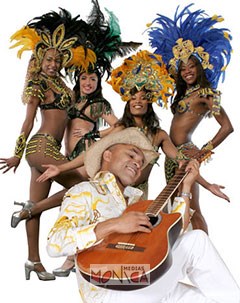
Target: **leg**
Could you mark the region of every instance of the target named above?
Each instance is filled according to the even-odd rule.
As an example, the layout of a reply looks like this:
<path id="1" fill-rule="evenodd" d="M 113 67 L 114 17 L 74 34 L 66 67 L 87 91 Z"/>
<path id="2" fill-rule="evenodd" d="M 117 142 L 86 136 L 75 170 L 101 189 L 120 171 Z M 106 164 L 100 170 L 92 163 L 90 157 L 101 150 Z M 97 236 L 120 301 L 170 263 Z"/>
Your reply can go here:
<path id="1" fill-rule="evenodd" d="M 31 210 L 32 216 L 38 215 L 44 211 L 50 209 L 54 207 L 60 206 L 64 195 L 67 189 L 76 184 L 84 180 L 87 180 L 87 176 L 84 166 L 80 171 L 76 170 L 68 171 L 56 177 L 53 179 L 65 188 L 52 196 L 51 197 L 43 196 L 39 199 L 35 200 L 35 199 L 31 200 L 34 202 L 39 201 Z M 27 160 L 30 167 L 34 167 L 38 173 L 37 177 L 46 170 L 41 166 L 44 164 L 49 164 L 58 165 L 63 164 L 68 162 L 67 158 L 58 151 L 57 147 L 53 146 L 48 150 L 48 154 L 45 153 L 45 149 L 48 142 L 46 138 L 40 138 L 38 144 L 38 152 L 32 153 L 27 154 Z M 21 215 L 21 219 L 25 219 L 29 216 L 27 211 L 23 211 Z M 40 183 L 35 182 L 37 187 L 41 187 Z M 42 183 L 43 184 L 50 182 L 50 180 Z"/>
<path id="2" fill-rule="evenodd" d="M 163 302 L 169 303 L 173 302 L 182 303 L 193 303 L 191 302 L 198 303 L 216 303 L 216 301 L 211 299 L 206 298 L 201 291 L 199 291 L 196 287 L 181 282 L 177 284 L 177 285 L 173 292 L 172 292 L 167 296 L 165 297 Z"/>
<path id="3" fill-rule="evenodd" d="M 65 192 L 66 194 L 67 189 L 64 189 L 56 193 L 45 199 L 43 199 L 37 203 L 35 203 L 35 204 L 31 211 L 31 215 L 34 216 L 38 215 L 44 211 L 45 211 L 52 208 L 60 206 L 63 199 Z"/>
<path id="4" fill-rule="evenodd" d="M 53 144 L 48 145 L 48 139 L 40 137 L 37 141 L 38 145 L 38 149 L 36 149 L 34 142 L 34 153 L 31 147 L 31 142 L 29 145 L 29 154 L 27 151 L 27 160 L 32 172 L 30 191 L 30 200 L 36 204 L 31 209 L 31 211 L 33 218 L 27 221 L 26 224 L 29 252 L 29 260 L 33 262 L 40 262 L 39 247 L 39 225 L 41 212 L 54 207 L 60 206 L 66 190 L 61 191 L 48 198 L 47 199 L 51 185 L 51 180 L 40 183 L 36 182 L 36 180 L 45 169 L 41 165 L 50 163 L 56 165 L 64 163 L 68 161 L 59 151 L 58 147 Z M 60 184 L 67 188 L 69 188 L 75 184 L 83 180 L 81 174 L 76 170 L 67 172 L 59 176 L 57 176 L 55 180 Z M 38 272 L 45 272 L 45 270 L 41 263 L 34 265 L 34 270 Z M 25 215 L 27 219 L 29 213 L 25 210 Z"/>
<path id="5" fill-rule="evenodd" d="M 87 179 L 86 177 L 82 177 L 80 174 L 75 171 L 71 171 L 66 173 L 62 174 L 54 179 L 56 181 L 60 184 L 64 186 L 66 189 L 64 189 L 44 199 L 43 199 L 36 204 L 34 206 L 31 210 L 32 217 L 33 216 L 42 213 L 42 212 L 52 208 L 60 206 L 62 202 L 64 196 L 67 191 L 67 189 L 80 182 Z M 25 210 L 25 214 L 23 214 L 23 218 L 28 218 L 28 214 Z"/>
<path id="6" fill-rule="evenodd" d="M 201 212 L 200 206 L 199 203 L 199 186 L 196 182 L 192 187 L 191 191 L 192 193 L 192 198 L 190 206 L 195 212 L 192 218 L 191 217 L 191 222 L 193 229 L 200 229 L 204 231 L 208 234 L 208 227 L 206 222 Z M 178 164 L 173 160 L 166 157 L 165 162 L 165 175 L 167 183 L 172 179 L 175 174 L 177 167 L 178 169 Z M 194 151 L 196 150 L 194 149 L 189 149 Z M 175 193 L 174 197 L 177 194 Z"/>
<path id="7" fill-rule="evenodd" d="M 55 278 L 51 274 L 47 273 L 45 269 L 41 263 L 39 251 L 39 236 L 40 218 L 41 214 L 40 214 L 26 221 L 26 229 L 28 245 L 28 262 L 26 262 L 25 267 L 26 272 L 29 271 L 36 271 L 38 274 L 42 272 L 41 279 L 44 280 L 51 280 Z M 30 200 L 36 202 L 47 196 L 50 190 L 51 182 L 47 182 L 40 184 L 35 181 L 40 174 L 37 169 L 32 167 L 31 170 L 30 196 Z M 37 262 L 37 264 L 32 264 L 29 266 L 26 264 L 30 262 Z M 26 273 L 26 278 L 30 279 L 28 277 Z"/>
<path id="8" fill-rule="evenodd" d="M 179 238 L 175 244 L 173 250 L 173 255 L 174 263 L 172 267 L 175 269 L 175 273 L 180 272 L 185 273 L 193 284 L 209 301 L 210 298 L 213 302 L 226 303 L 236 303 L 240 302 L 240 290 L 228 269 L 208 237 L 205 233 L 199 230 L 195 230 L 186 233 Z M 190 299 L 185 302 L 192 302 Z"/>
<path id="9" fill-rule="evenodd" d="M 152 303 L 171 303 L 175 302 L 184 303 L 236 303 L 240 303 L 240 290 L 234 279 L 208 237 L 205 232 L 198 230 L 194 230 L 185 233 L 177 239 L 172 249 L 173 264 L 165 274 L 154 283 L 142 289 L 130 291 L 107 291 L 104 298 L 101 295 L 100 302 L 109 303 L 113 302 L 117 303 L 134 302 L 143 303 L 147 302 Z M 193 286 L 185 285 L 179 282 L 187 275 L 193 284 Z M 84 296 L 89 297 L 89 303 L 91 300 L 91 287 L 84 289 Z M 82 280 L 81 275 L 77 269 L 77 279 Z M 98 295 L 97 292 L 93 294 Z M 95 300 L 99 298 L 94 298 Z"/>
<path id="10" fill-rule="evenodd" d="M 199 203 L 199 185 L 196 183 L 194 183 L 192 187 L 192 198 L 190 206 L 195 212 L 192 217 L 191 220 L 191 222 L 193 229 L 200 229 L 204 231 L 208 234 L 208 227 L 206 222 L 201 212 L 200 206 Z"/>

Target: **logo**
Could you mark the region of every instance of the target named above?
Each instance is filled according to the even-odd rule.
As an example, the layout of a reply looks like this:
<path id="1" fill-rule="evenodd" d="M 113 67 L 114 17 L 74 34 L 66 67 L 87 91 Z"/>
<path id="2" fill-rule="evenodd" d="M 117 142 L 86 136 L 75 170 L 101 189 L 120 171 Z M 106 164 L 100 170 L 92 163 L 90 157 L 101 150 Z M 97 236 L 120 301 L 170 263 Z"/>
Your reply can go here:
<path id="1" fill-rule="evenodd" d="M 121 285 L 127 286 L 125 285 L 131 286 L 129 285 L 145 286 L 150 285 L 150 264 L 91 264 L 90 269 L 90 282 L 95 285 L 103 287 L 107 287 L 109 285 L 117 285 L 117 286 Z"/>

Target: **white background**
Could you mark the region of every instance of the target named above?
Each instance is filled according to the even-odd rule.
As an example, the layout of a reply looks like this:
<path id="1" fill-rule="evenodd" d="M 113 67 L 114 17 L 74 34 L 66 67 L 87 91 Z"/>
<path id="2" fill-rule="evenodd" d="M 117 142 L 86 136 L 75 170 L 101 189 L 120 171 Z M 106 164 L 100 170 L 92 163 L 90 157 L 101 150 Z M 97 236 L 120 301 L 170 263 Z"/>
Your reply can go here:
<path id="1" fill-rule="evenodd" d="M 239 198 L 238 185 L 239 159 L 238 155 L 239 143 L 239 95 L 238 91 L 240 67 L 240 58 L 239 53 L 240 45 L 239 13 L 234 0 L 220 1 L 199 0 L 195 2 L 194 9 L 204 9 L 210 15 L 216 14 L 221 15 L 226 19 L 221 25 L 230 29 L 233 37 L 232 44 L 234 50 L 230 64 L 227 70 L 225 83 L 219 85 L 222 95 L 222 104 L 232 121 L 235 131 L 216 150 L 212 161 L 206 165 L 201 166 L 202 175 L 211 182 L 225 185 L 225 191 L 231 198 L 231 204 L 212 195 L 204 189 L 201 189 L 201 204 L 204 215 L 208 223 L 211 238 L 236 280 L 240 285 L 239 242 Z M 13 302 L 35 303 L 55 301 L 60 303 L 65 302 L 80 302 L 76 280 L 73 273 L 67 278 L 58 278 L 54 281 L 46 282 L 39 281 L 33 272 L 30 281 L 25 281 L 24 270 L 24 263 L 27 257 L 27 248 L 24 223 L 20 223 L 16 229 L 10 228 L 10 220 L 12 212 L 17 209 L 13 205 L 14 200 L 28 200 L 30 173 L 24 158 L 16 173 L 10 172 L 4 175 L 0 174 L 1 194 L 0 224 L 1 232 L 0 265 L 1 286 L 0 301 Z M 92 6 L 90 0 L 67 0 L 31 1 L 27 0 L 17 1 L 7 0 L 1 10 L 0 26 L 1 78 L 0 147 L 0 157 L 11 157 L 25 114 L 25 108 L 20 99 L 24 82 L 25 74 L 30 54 L 25 52 L 20 61 L 16 56 L 17 49 L 9 50 L 10 42 L 9 37 L 33 17 L 38 16 L 51 10 L 58 11 L 58 7 L 66 8 L 74 16 L 80 13 L 82 18 L 89 13 Z M 191 2 L 171 0 L 166 1 L 156 0 L 141 1 L 137 0 L 99 0 L 102 9 L 106 7 L 118 16 L 122 32 L 123 41 L 139 41 L 144 43 L 142 49 L 149 49 L 147 33 L 143 34 L 147 24 L 156 17 L 156 12 L 172 17 L 179 2 L 182 8 Z M 64 259 L 53 259 L 48 256 L 45 249 L 47 235 L 55 220 L 58 212 L 57 208 L 42 214 L 40 245 L 42 262 L 49 271 L 61 265 Z M 193 137 L 195 143 L 200 146 L 210 140 L 217 131 L 218 127 L 214 120 L 205 119 Z M 163 163 L 164 156 L 162 156 L 159 167 L 155 166 L 150 179 L 150 198 L 154 199 L 164 186 Z M 104 83 L 104 95 L 111 103 L 117 116 L 121 117 L 124 105 L 117 94 L 113 92 L 110 86 Z M 161 126 L 168 132 L 171 118 L 170 111 L 161 109 L 154 105 L 156 111 L 161 119 Z M 53 185 L 52 193 L 61 188 L 57 185 Z M 114 61 L 114 66 L 118 65 L 123 59 Z M 34 132 L 39 127 L 36 120 Z"/>

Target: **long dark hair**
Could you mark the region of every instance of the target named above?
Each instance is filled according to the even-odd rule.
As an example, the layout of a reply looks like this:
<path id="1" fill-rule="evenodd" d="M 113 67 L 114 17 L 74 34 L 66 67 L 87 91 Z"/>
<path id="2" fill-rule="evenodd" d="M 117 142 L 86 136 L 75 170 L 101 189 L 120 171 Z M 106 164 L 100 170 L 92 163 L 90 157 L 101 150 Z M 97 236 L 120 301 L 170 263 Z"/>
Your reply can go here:
<path id="1" fill-rule="evenodd" d="M 179 66 L 176 79 L 176 95 L 174 99 L 174 101 L 171 107 L 171 109 L 174 113 L 178 101 L 182 99 L 185 95 L 187 90 L 187 85 L 185 81 L 183 79 L 181 75 L 181 69 L 183 62 L 181 61 L 179 65 Z M 207 78 L 204 70 L 201 63 L 197 57 L 193 55 L 192 54 L 189 58 L 190 61 L 191 59 L 196 66 L 197 70 L 197 78 L 195 83 L 193 84 L 195 85 L 199 84 L 201 88 L 211 88 L 211 85 Z"/>
<path id="2" fill-rule="evenodd" d="M 156 134 L 157 131 L 160 127 L 159 119 L 153 109 L 152 103 L 150 101 L 148 104 L 147 112 L 142 116 L 143 124 L 143 125 L 147 127 L 149 133 L 152 134 Z M 130 127 L 137 127 L 136 123 L 133 116 L 130 111 L 130 102 L 129 100 L 125 106 L 124 111 L 122 118 L 114 125 L 117 126 L 124 126 L 125 128 Z M 137 94 L 135 93 L 139 91 L 135 88 L 130 91 L 131 95 Z M 145 93 L 150 95 L 151 93 L 145 89 L 144 88 Z"/>
<path id="3" fill-rule="evenodd" d="M 99 70 L 94 70 L 92 71 L 86 72 L 86 73 L 90 74 L 94 73 L 97 75 L 98 81 L 96 90 L 87 96 L 87 100 L 88 99 L 102 98 L 103 97 L 102 92 L 101 75 L 98 71 Z M 76 73 L 74 77 L 75 79 L 75 85 L 73 88 L 73 90 L 75 94 L 75 100 L 79 100 L 81 96 L 80 91 L 80 76 L 85 72 L 77 73 Z"/>

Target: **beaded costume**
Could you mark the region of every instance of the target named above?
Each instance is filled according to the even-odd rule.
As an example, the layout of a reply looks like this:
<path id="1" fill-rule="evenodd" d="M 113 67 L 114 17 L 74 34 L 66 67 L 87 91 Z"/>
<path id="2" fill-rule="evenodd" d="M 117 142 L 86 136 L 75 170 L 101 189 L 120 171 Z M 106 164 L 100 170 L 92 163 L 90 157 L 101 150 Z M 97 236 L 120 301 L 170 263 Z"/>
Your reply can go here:
<path id="1" fill-rule="evenodd" d="M 67 111 L 71 103 L 72 98 L 72 94 L 71 90 L 67 87 L 61 78 L 57 78 L 53 79 L 43 74 L 40 74 L 37 80 L 29 80 L 26 88 L 25 89 L 25 96 L 24 100 L 27 104 L 29 97 L 34 96 L 38 97 L 41 102 L 39 105 L 40 111 L 54 109 L 63 110 Z M 66 158 L 60 151 L 61 147 L 61 143 L 49 134 L 45 134 L 37 133 L 30 139 L 26 146 L 26 157 L 31 154 L 36 153 L 43 153 L 45 157 L 49 157 L 53 158 L 58 161 L 61 160 L 65 160 Z M 45 98 L 45 94 L 48 90 L 52 90 L 55 98 L 52 103 L 44 103 Z"/>
<path id="2" fill-rule="evenodd" d="M 112 113 L 112 109 L 110 103 L 104 98 L 96 98 L 94 99 L 87 99 L 87 101 L 80 110 L 76 107 L 76 104 L 70 107 L 68 111 L 68 115 L 70 119 L 76 119 L 76 118 L 85 120 L 91 122 L 94 126 L 91 132 L 88 133 L 82 138 L 78 141 L 75 147 L 71 153 L 68 157 L 69 160 L 73 160 L 75 158 L 82 152 L 86 150 L 86 139 L 88 139 L 87 142 L 88 146 L 89 146 L 99 138 L 98 134 L 98 130 L 101 124 L 100 123 L 103 119 L 99 119 L 96 121 L 88 117 L 84 112 L 87 107 L 90 107 L 90 116 L 93 118 L 101 113 L 105 114 L 109 114 Z M 81 98 L 80 100 L 75 103 L 77 103 L 81 102 Z"/>

